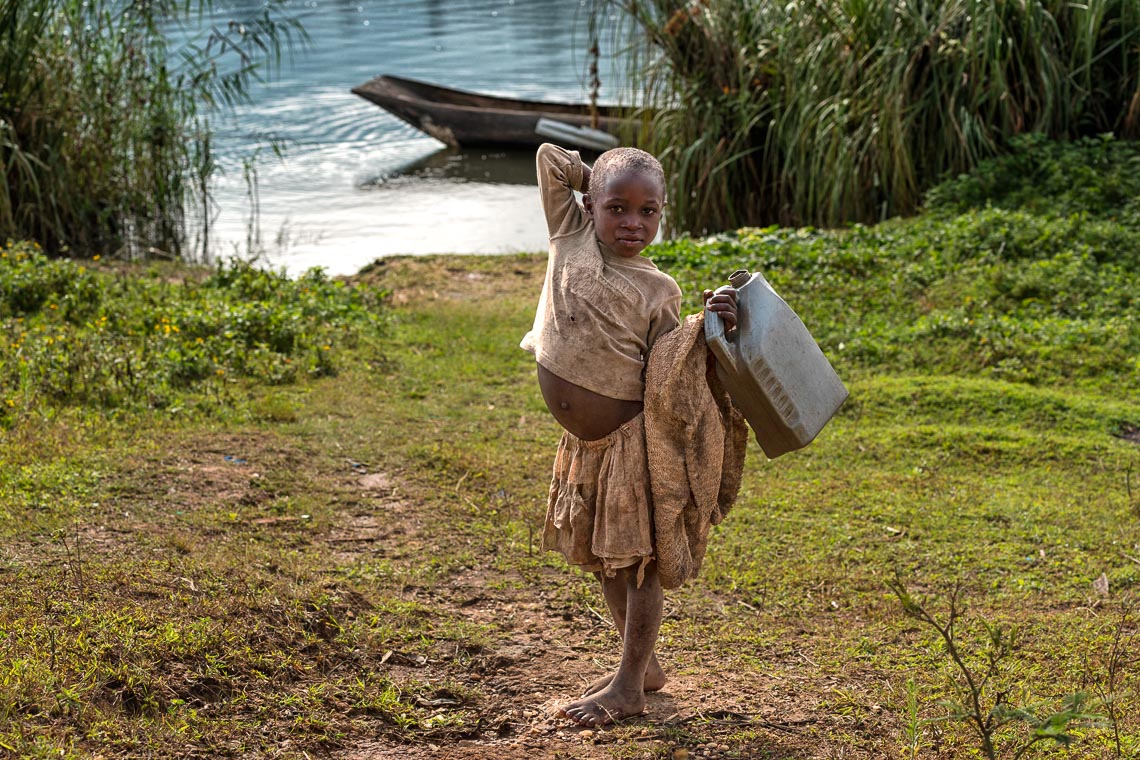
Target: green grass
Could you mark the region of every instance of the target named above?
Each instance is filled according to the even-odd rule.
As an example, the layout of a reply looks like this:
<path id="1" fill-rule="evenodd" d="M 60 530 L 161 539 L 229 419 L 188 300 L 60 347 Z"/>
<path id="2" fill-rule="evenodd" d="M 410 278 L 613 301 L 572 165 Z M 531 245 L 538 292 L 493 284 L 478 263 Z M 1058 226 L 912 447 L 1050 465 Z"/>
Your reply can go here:
<path id="1" fill-rule="evenodd" d="M 1140 490 L 1126 480 L 1140 458 L 1136 444 L 1117 438 L 1122 421 L 1136 421 L 1136 378 L 1131 355 L 1115 352 L 1112 382 L 1050 365 L 1050 382 L 1031 383 L 948 365 L 894 367 L 838 359 L 853 398 L 816 443 L 804 451 L 767 463 L 753 443 L 740 501 L 712 540 L 701 579 L 669 597 L 674 611 L 663 626 L 663 649 L 677 661 L 694 663 L 686 672 L 707 674 L 714 695 L 719 673 L 789 671 L 788 661 L 818 663 L 817 678 L 836 677 L 848 695 L 824 708 L 832 713 L 901 716 L 905 711 L 905 678 L 916 677 L 921 719 L 936 718 L 953 676 L 935 637 L 903 619 L 897 602 L 883 584 L 897 573 L 941 610 L 940 601 L 957 581 L 964 584 L 972 618 L 961 634 L 974 651 L 982 651 L 979 617 L 1022 629 L 1022 644 L 1002 683 L 1012 683 L 1018 704 L 1052 700 L 1104 679 L 1100 669 L 1119 607 L 1135 597 L 1140 563 Z M 530 530 L 540 523 L 551 447 L 558 434 L 536 395 L 529 356 L 514 348 L 531 317 L 529 302 L 449 304 L 446 310 L 401 311 L 396 329 L 398 368 L 377 381 L 393 395 L 384 412 L 384 457 L 426 487 L 432 504 L 453 509 L 468 541 L 488 541 L 499 548 L 488 561 L 510 573 L 552 559 L 527 553 Z M 811 734 L 815 747 L 872 745 L 893 753 L 904 734 L 875 720 L 849 735 L 818 731 Z M 936 732 L 943 752 L 971 746 L 963 728 L 924 726 L 925 742 Z M 1087 729 L 1076 756 L 1114 757 L 1104 729 Z M 680 272 L 695 285 L 717 276 L 698 265 Z M 1136 703 L 1137 693 L 1126 689 L 1116 696 L 1123 715 Z M 1101 600 L 1091 586 L 1104 571 L 1112 594 Z M 966 357 L 984 349 L 960 335 L 956 346 Z M 824 687 L 797 679 L 810 703 Z M 1135 745 L 1137 727 L 1125 718 L 1123 733 Z M 811 313 L 826 313 L 832 301 L 811 304 Z M 587 589 L 576 604 L 599 604 Z M 818 288 L 817 299 L 835 299 L 829 288 Z M 454 258 L 440 264 L 460 268 L 467 265 Z M 1135 617 L 1124 628 L 1135 637 Z M 882 281 L 865 286 L 889 291 Z"/>
<path id="2" fill-rule="evenodd" d="M 372 576 L 362 581 L 330 564 L 327 539 L 342 507 L 357 498 L 326 454 L 307 450 L 269 430 L 218 428 L 167 421 L 143 432 L 117 425 L 70 429 L 70 441 L 54 458 L 41 440 L 30 454 L 47 461 L 18 468 L 3 453 L 4 503 L 14 519 L 4 519 L 4 550 L 0 557 L 0 714 L 4 715 L 0 745 L 17 756 L 177 756 L 236 757 L 306 748 L 313 752 L 342 745 L 347 735 L 400 735 L 406 730 L 446 738 L 472 701 L 462 686 L 446 681 L 393 680 L 381 661 L 385 652 L 436 654 L 436 645 L 477 649 L 486 634 L 464 620 L 400 598 L 395 591 L 417 572 L 405 568 L 388 584 Z M 417 704 L 445 690 L 456 695 L 462 709 L 441 720 Z M 226 464 L 224 451 L 241 454 L 250 464 Z M 197 463 L 191 474 L 178 457 L 192 457 Z M 62 414 L 57 427 L 76 420 Z"/>
<path id="3" fill-rule="evenodd" d="M 989 183 L 983 170 L 918 218 L 844 230 L 767 229 L 659 246 L 653 255 L 685 288 L 687 309 L 739 264 L 761 269 L 813 329 L 850 389 L 852 398 L 810 447 L 769 462 L 752 442 L 740 499 L 712 537 L 701 577 L 668 596 L 659 652 L 673 682 L 653 703 L 669 711 L 584 740 L 541 730 L 543 700 L 568 697 L 577 679 L 616 662 L 616 639 L 593 615 L 603 604 L 592 581 L 536 547 L 558 428 L 540 400 L 531 356 L 516 347 L 532 318 L 544 261 L 538 256 L 406 258 L 378 264 L 343 286 L 244 271 L 116 270 L 57 275 L 47 263 L 4 264 L 0 287 L 32 281 L 37 307 L 2 318 L 66 331 L 73 345 L 98 332 L 95 315 L 153 329 L 115 344 L 132 362 L 154 355 L 164 313 L 179 327 L 199 318 L 221 346 L 249 346 L 227 319 L 262 300 L 283 316 L 323 305 L 325 317 L 301 316 L 292 357 L 320 348 L 326 331 L 339 336 L 332 373 L 302 371 L 277 386 L 270 375 L 249 374 L 230 386 L 231 405 L 216 402 L 213 377 L 175 388 L 157 369 L 146 376 L 188 414 L 135 397 L 19 396 L 0 442 L 0 747 L 19 757 L 290 757 L 376 748 L 413 755 L 467 739 L 506 759 L 535 753 L 515 740 L 529 737 L 566 756 L 660 758 L 680 747 L 722 746 L 726 757 L 873 756 L 970 757 L 977 739 L 940 704 L 960 696 L 961 683 L 936 632 L 909 619 L 887 584 L 897 577 L 939 617 L 957 584 L 967 609 L 957 632 L 970 667 L 985 666 L 986 621 L 1016 631 L 1018 644 L 987 685 L 1018 705 L 1054 709 L 1072 692 L 1088 690 L 1117 725 L 1081 723 L 1070 749 L 1043 744 L 1031 757 L 1126 758 L 1140 747 L 1135 652 L 1140 561 L 1140 326 L 1135 322 L 1136 234 L 1126 197 L 1077 215 L 1066 205 L 1092 185 L 1073 182 L 1033 195 L 1013 182 L 976 205 L 957 201 Z M 72 288 L 89 288 L 73 307 L 91 310 L 72 322 L 58 315 Z M 998 734 L 1001 757 L 1024 732 L 1012 726 Z M 5 367 L 18 360 L 10 341 L 0 352 Z M 382 312 L 365 294 L 387 292 Z"/>
<path id="4" fill-rule="evenodd" d="M 341 353 L 380 337 L 385 323 L 377 307 L 383 293 L 347 288 L 315 269 L 294 280 L 241 263 L 220 264 L 213 269 L 184 269 L 156 266 L 131 274 L 99 270 L 97 255 L 90 266 L 71 260 L 50 260 L 35 245 L 7 244 L 0 251 L 0 424 L 12 426 L 23 417 L 46 413 L 63 404 L 113 411 L 134 408 L 158 408 L 173 413 L 226 413 L 239 404 L 242 385 L 288 385 L 300 377 L 335 374 Z M 289 417 L 290 411 L 278 395 L 262 398 L 254 414 Z M 376 349 L 360 352 L 366 360 L 380 357 Z"/>

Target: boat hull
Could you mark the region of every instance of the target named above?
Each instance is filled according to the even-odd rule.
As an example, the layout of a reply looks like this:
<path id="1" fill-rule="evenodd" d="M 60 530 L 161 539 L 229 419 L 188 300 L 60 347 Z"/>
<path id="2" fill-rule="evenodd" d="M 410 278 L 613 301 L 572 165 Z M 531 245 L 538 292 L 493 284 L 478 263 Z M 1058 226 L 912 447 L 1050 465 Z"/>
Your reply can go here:
<path id="1" fill-rule="evenodd" d="M 458 147 L 533 148 L 548 140 L 534 131 L 539 120 L 543 118 L 581 127 L 592 127 L 589 107 L 584 105 L 530 101 L 496 97 L 441 87 L 419 81 L 384 75 L 352 89 L 353 93 L 381 107 L 411 125 L 447 144 Z M 614 115 L 614 109 L 599 106 L 598 129 L 614 135 L 623 121 Z"/>

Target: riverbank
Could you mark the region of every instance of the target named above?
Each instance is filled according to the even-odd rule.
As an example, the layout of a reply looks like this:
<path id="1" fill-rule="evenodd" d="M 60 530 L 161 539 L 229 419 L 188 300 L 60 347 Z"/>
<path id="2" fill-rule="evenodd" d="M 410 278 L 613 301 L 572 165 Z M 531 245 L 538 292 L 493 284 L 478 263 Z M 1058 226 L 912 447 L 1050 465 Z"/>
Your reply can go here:
<path id="1" fill-rule="evenodd" d="M 250 270 L 123 269 L 103 262 L 46 264 L 3 263 L 2 287 L 44 296 L 3 317 L 5 335 L 28 334 L 4 345 L 4 437 L 0 444 L 0 747 L 16 756 L 390 758 L 962 757 L 979 751 L 980 737 L 945 704 L 972 705 L 965 678 L 934 626 L 917 621 L 888 586 L 897 580 L 943 623 L 957 588 L 956 652 L 979 686 L 979 705 L 1029 708 L 993 733 L 1001 758 L 1036 736 L 1026 720 L 1042 720 L 1037 757 L 1126 758 L 1140 747 L 1136 595 L 1140 577 L 1140 328 L 1135 322 L 1140 224 L 1111 166 L 1086 173 L 1059 167 L 1056 187 L 1031 176 L 1032 196 L 960 183 L 922 217 L 844 231 L 769 229 L 655 247 L 652 256 L 683 285 L 686 312 L 697 308 L 700 292 L 740 265 L 762 270 L 811 327 L 851 390 L 851 399 L 811 447 L 768 463 L 752 441 L 739 503 L 713 535 L 701 577 L 668 597 L 659 654 L 670 683 L 649 698 L 647 714 L 611 729 L 585 732 L 551 716 L 553 708 L 617 664 L 618 641 L 594 584 L 537 547 L 557 427 L 541 404 L 530 357 L 516 346 L 531 321 L 545 261 L 539 256 L 385 258 L 347 281 L 289 280 Z M 148 367 L 131 396 L 121 366 Z M 87 366 L 109 369 L 83 376 L 67 360 L 82 348 Z M 68 386 L 29 383 L 82 376 L 91 383 Z M 213 350 L 196 361 L 197 336 Z M 1045 720 L 1068 705 L 1072 720 Z"/>

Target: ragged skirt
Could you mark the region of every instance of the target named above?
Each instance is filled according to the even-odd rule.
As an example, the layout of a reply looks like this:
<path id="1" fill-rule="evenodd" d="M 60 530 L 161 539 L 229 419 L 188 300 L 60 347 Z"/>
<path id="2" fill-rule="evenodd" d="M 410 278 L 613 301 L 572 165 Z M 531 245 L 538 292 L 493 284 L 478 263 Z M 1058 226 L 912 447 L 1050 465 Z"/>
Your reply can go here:
<path id="1" fill-rule="evenodd" d="M 569 563 L 589 572 L 603 572 L 611 578 L 618 569 L 638 566 L 638 585 L 646 565 L 653 557 L 653 518 L 643 415 L 639 415 L 602 439 L 586 441 L 564 432 L 556 454 L 542 539 L 543 548 L 561 552 Z"/>

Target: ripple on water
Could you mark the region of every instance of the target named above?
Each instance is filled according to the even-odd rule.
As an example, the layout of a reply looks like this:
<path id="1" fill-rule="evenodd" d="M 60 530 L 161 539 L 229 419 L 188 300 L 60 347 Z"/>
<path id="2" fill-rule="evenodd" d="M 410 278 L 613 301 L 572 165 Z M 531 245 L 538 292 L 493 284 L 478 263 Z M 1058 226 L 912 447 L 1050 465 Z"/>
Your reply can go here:
<path id="1" fill-rule="evenodd" d="M 534 184 L 533 153 L 517 155 L 453 151 L 349 91 L 377 74 L 389 73 L 479 92 L 532 99 L 584 101 L 586 20 L 578 4 L 555 0 L 352 0 L 294 0 L 311 38 L 310 50 L 284 69 L 277 81 L 255 92 L 252 103 L 241 107 L 235 117 L 221 121 L 215 146 L 222 172 L 213 186 L 218 212 L 212 228 L 215 254 L 243 253 L 249 220 L 248 191 L 241 160 L 262 146 L 256 172 L 262 234 L 271 261 L 295 272 L 319 264 L 333 273 L 348 273 L 384 254 L 443 252 L 486 253 L 545 249 L 546 237 Z M 618 77 L 612 64 L 603 62 L 603 102 Z M 268 137 L 280 140 L 286 152 L 281 160 L 265 147 Z M 234 0 L 256 8 L 254 0 Z M 237 12 L 223 9 L 220 18 Z"/>

